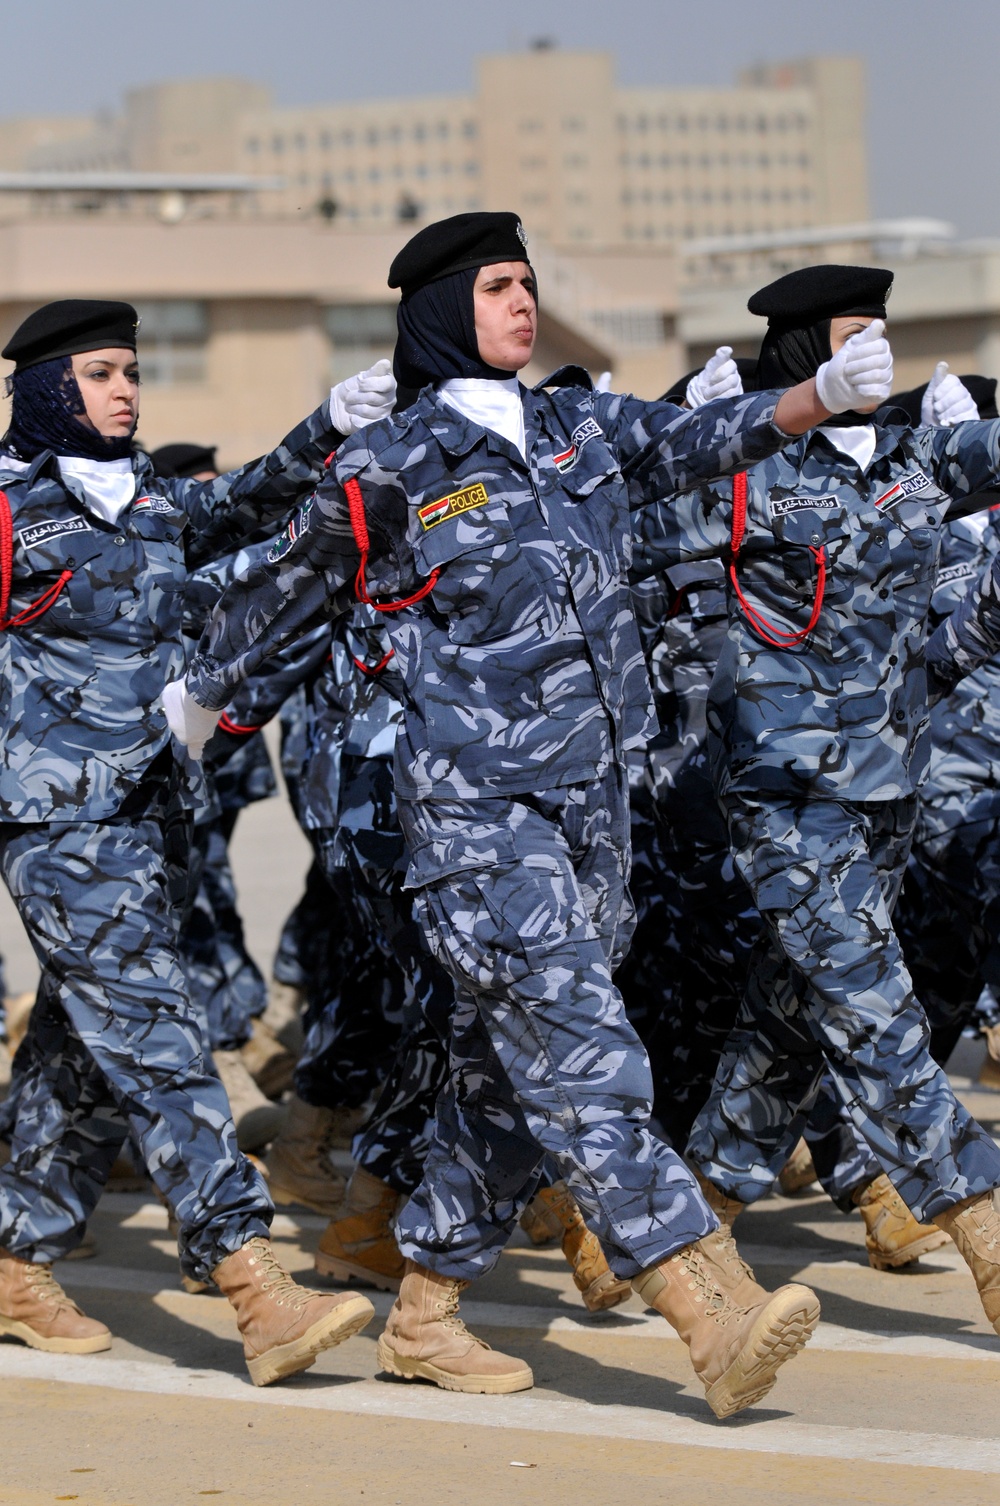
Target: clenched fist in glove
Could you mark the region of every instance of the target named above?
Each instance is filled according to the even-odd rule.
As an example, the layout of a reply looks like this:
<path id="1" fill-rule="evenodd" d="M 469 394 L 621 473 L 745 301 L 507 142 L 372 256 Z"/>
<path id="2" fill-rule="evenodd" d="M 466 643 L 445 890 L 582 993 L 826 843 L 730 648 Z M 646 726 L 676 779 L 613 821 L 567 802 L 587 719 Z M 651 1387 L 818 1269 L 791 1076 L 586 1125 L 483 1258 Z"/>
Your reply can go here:
<path id="1" fill-rule="evenodd" d="M 948 362 L 942 361 L 937 364 L 921 400 L 921 424 L 942 427 L 980 418 L 978 408 L 969 391 L 957 376 L 949 372 Z"/>
<path id="2" fill-rule="evenodd" d="M 719 347 L 703 368 L 687 384 L 685 398 L 687 405 L 693 409 L 713 400 L 741 395 L 743 391 L 742 381 L 730 347 Z"/>
<path id="3" fill-rule="evenodd" d="M 392 410 L 396 396 L 396 385 L 391 362 L 384 357 L 372 367 L 341 382 L 332 388 L 330 396 L 330 410 L 332 426 L 345 437 L 371 423 L 388 416 Z"/>
<path id="4" fill-rule="evenodd" d="M 893 375 L 893 362 L 890 347 L 884 335 L 885 321 L 876 318 L 868 327 L 849 338 L 830 360 L 819 367 L 815 380 L 818 400 L 832 414 L 854 411 L 871 412 L 888 399 L 891 391 Z"/>
<path id="5" fill-rule="evenodd" d="M 184 745 L 192 758 L 200 761 L 207 743 L 216 729 L 221 713 L 203 707 L 192 698 L 186 688 L 186 682 L 184 678 L 167 684 L 163 693 L 163 706 L 169 729 L 177 741 Z"/>

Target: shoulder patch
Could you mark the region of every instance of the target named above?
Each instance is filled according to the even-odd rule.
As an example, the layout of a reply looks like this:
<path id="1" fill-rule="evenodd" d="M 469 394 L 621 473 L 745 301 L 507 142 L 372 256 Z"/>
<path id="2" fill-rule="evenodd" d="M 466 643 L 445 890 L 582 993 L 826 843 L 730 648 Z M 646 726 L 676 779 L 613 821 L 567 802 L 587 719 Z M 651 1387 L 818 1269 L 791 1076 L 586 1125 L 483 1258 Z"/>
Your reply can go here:
<path id="1" fill-rule="evenodd" d="M 943 568 L 938 571 L 936 578 L 936 585 L 942 585 L 960 580 L 973 578 L 982 573 L 982 565 L 976 566 L 971 560 Z"/>
<path id="2" fill-rule="evenodd" d="M 489 499 L 485 486 L 481 483 L 477 483 L 417 508 L 418 517 L 425 531 L 475 508 L 486 505 Z"/>
<path id="3" fill-rule="evenodd" d="M 891 506 L 932 484 L 931 479 L 919 471 L 913 474 L 907 475 L 876 499 L 875 507 Z"/>
<path id="4" fill-rule="evenodd" d="M 299 537 L 308 530 L 310 516 L 314 500 L 311 496 L 302 506 L 270 549 L 266 557 L 267 562 L 276 563 L 288 552 Z"/>
<path id="5" fill-rule="evenodd" d="M 45 544 L 63 535 L 94 531 L 91 524 L 82 517 L 64 520 L 52 520 L 25 527 L 17 533 L 24 550 L 28 550 Z"/>
<path id="6" fill-rule="evenodd" d="M 770 500 L 769 505 L 772 518 L 777 518 L 798 510 L 833 510 L 839 508 L 841 504 L 838 497 L 831 495 L 823 496 L 795 496 Z"/>
<path id="7" fill-rule="evenodd" d="M 571 442 L 579 449 L 592 439 L 605 437 L 601 426 L 595 418 L 589 417 L 571 433 Z"/>

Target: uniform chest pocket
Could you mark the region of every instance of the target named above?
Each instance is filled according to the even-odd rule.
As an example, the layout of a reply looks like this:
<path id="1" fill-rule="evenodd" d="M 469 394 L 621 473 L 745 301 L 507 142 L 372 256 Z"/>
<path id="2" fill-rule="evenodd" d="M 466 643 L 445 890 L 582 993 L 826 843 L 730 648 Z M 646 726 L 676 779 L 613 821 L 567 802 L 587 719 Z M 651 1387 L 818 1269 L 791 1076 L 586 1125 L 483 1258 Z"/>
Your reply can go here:
<path id="1" fill-rule="evenodd" d="M 187 523 L 187 517 L 173 509 L 168 513 L 145 509 L 140 501 L 133 511 L 130 522 L 131 533 L 140 540 L 148 563 L 162 589 L 169 589 L 171 580 L 176 588 L 187 580 L 187 572 L 183 547 L 183 531 Z"/>
<path id="2" fill-rule="evenodd" d="M 418 573 L 427 579 L 436 571 L 439 575 L 429 598 L 433 610 L 448 618 L 448 636 L 453 643 L 468 644 L 507 637 L 540 617 L 545 606 L 536 578 L 519 546 L 509 517 L 501 506 L 495 504 L 426 527 L 412 542 Z"/>
<path id="3" fill-rule="evenodd" d="M 836 497 L 799 498 L 771 497 L 770 506 L 772 532 L 779 547 L 778 557 L 789 584 L 797 589 L 812 591 L 816 573 L 816 550 L 824 553 L 828 570 L 841 576 L 855 572 L 859 566 L 851 514 Z"/>
<path id="4" fill-rule="evenodd" d="M 36 619 L 44 617 L 51 629 L 66 632 L 86 630 L 109 622 L 117 612 L 117 595 L 112 579 L 114 545 L 110 534 L 87 525 L 70 529 L 37 543 L 30 527 L 17 530 L 17 537 L 21 545 L 15 558 L 10 616 L 31 612 L 33 603 L 41 609 L 31 615 Z M 46 594 L 57 592 L 49 602 Z"/>

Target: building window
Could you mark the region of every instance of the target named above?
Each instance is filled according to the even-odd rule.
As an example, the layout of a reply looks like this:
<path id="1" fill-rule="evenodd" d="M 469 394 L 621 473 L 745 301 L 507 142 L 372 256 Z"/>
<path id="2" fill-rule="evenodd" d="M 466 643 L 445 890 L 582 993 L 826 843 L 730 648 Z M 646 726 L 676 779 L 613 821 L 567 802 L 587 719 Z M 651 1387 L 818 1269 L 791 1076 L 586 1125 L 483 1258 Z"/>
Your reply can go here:
<path id="1" fill-rule="evenodd" d="M 207 366 L 206 358 L 209 328 L 207 306 L 204 302 L 192 300 L 150 300 L 137 302 L 136 306 L 140 321 L 138 337 L 138 354 L 142 378 L 145 384 L 156 386 L 186 385 L 205 381 Z"/>
<path id="2" fill-rule="evenodd" d="M 251 154 L 257 154 L 259 150 L 260 144 L 258 138 L 252 137 L 247 140 L 246 145 L 246 150 Z"/>
<path id="3" fill-rule="evenodd" d="M 272 149 L 275 154 L 279 154 L 283 153 L 285 144 L 283 138 L 279 136 L 275 136 L 272 141 Z"/>
<path id="4" fill-rule="evenodd" d="M 462 134 L 467 138 L 474 138 L 477 134 L 477 129 L 475 121 L 471 120 L 465 120 L 462 124 Z"/>
<path id="5" fill-rule="evenodd" d="M 360 370 L 366 369 L 383 357 L 391 357 L 396 342 L 396 304 L 387 302 L 330 305 L 324 311 L 325 328 L 331 344 L 329 376 L 334 384 Z"/>

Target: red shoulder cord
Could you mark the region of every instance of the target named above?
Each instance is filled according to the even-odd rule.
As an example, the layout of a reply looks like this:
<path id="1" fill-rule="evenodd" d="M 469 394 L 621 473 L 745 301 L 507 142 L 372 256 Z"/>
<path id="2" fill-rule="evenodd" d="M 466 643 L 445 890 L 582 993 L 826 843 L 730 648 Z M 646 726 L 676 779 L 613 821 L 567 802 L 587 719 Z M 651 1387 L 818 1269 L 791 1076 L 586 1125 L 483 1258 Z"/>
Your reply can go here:
<path id="1" fill-rule="evenodd" d="M 11 618 L 7 617 L 12 586 L 13 566 L 13 525 L 9 501 L 5 492 L 0 491 L 0 631 L 28 624 L 44 614 L 54 603 L 72 576 L 72 571 L 64 570 L 56 581 L 51 585 L 32 603 Z"/>
<path id="2" fill-rule="evenodd" d="M 355 589 L 358 600 L 381 612 L 394 612 L 415 604 L 428 595 L 437 583 L 440 573 L 439 569 L 435 569 L 422 588 L 407 598 L 387 603 L 376 602 L 369 594 L 366 579 L 366 569 L 370 543 L 366 522 L 363 499 L 360 486 L 356 478 L 351 478 L 343 485 L 348 500 L 352 529 L 361 558 L 355 581 Z"/>
<path id="3" fill-rule="evenodd" d="M 737 573 L 738 559 L 745 532 L 747 501 L 747 477 L 744 471 L 733 476 L 733 516 L 731 538 L 731 559 L 729 574 L 735 593 L 752 628 L 767 642 L 778 648 L 787 648 L 803 642 L 816 625 L 820 617 L 825 591 L 827 564 L 825 546 L 808 546 L 817 566 L 817 582 L 813 608 L 808 622 L 804 628 L 794 632 L 787 632 L 771 623 L 749 603 L 740 586 Z"/>

